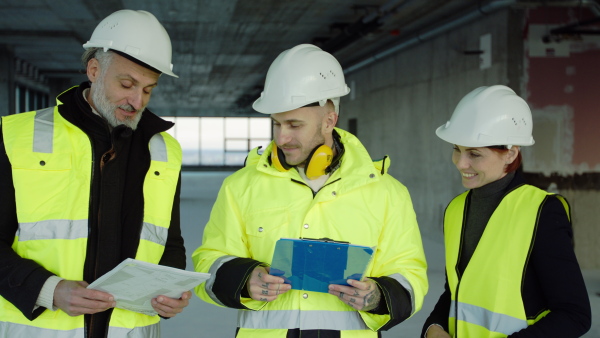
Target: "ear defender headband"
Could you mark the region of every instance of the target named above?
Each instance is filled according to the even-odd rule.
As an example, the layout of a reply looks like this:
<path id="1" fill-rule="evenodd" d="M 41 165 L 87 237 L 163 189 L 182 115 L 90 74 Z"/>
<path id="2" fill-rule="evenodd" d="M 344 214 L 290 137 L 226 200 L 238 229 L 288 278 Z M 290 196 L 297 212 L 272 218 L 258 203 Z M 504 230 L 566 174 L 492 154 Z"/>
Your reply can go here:
<path id="1" fill-rule="evenodd" d="M 321 145 L 314 148 L 308 156 L 306 160 L 305 173 L 308 179 L 313 180 L 329 172 L 329 166 L 331 165 L 333 158 L 333 151 L 328 145 Z M 285 172 L 293 168 L 285 160 L 285 156 L 282 150 L 278 148 L 274 142 L 272 142 L 271 161 L 274 167 L 281 172 Z"/>

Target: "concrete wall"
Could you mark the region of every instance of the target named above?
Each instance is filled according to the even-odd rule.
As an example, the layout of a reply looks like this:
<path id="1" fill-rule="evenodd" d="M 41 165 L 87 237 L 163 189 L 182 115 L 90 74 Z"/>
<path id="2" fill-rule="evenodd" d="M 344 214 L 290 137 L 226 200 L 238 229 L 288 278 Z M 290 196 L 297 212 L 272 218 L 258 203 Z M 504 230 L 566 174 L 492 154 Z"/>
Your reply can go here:
<path id="1" fill-rule="evenodd" d="M 518 90 L 518 73 L 508 69 L 509 51 L 519 53 L 522 43 L 520 32 L 505 29 L 517 14 L 505 10 L 476 21 L 400 52 L 388 58 L 347 75 L 347 82 L 354 92 L 343 99 L 339 127 L 346 128 L 348 119 L 357 118 L 357 134 L 374 158 L 379 158 L 386 154 L 391 157 L 390 173 L 409 188 L 423 235 L 441 239 L 442 218 L 445 207 L 452 197 L 464 191 L 459 175 L 451 161 L 452 146 L 440 140 L 435 134 L 435 129 L 447 121 L 459 100 L 468 92 L 482 85 L 505 84 Z M 480 36 L 490 33 L 492 37 L 492 66 L 481 71 L 478 55 L 465 55 L 462 51 L 479 49 Z M 515 44 L 508 36 L 516 32 L 519 43 Z"/>
<path id="2" fill-rule="evenodd" d="M 505 9 L 459 27 L 347 75 L 346 80 L 354 92 L 342 99 L 339 127 L 348 128 L 348 119 L 357 118 L 357 134 L 374 158 L 380 158 L 387 153 L 391 158 L 390 173 L 409 188 L 423 236 L 441 240 L 443 211 L 451 198 L 464 191 L 459 175 L 451 162 L 451 146 L 435 137 L 435 129 L 447 121 L 459 100 L 467 93 L 482 85 L 506 84 L 526 99 L 531 92 L 528 82 L 533 77 L 528 72 L 531 66 L 526 57 L 528 12 L 516 9 Z M 577 143 L 573 115 L 579 113 L 567 105 L 539 107 L 531 103 L 534 117 L 534 136 L 538 142 L 524 152 L 524 168 L 540 174 L 542 168 L 556 168 L 565 161 L 572 161 L 574 152 L 562 149 Z M 582 190 L 576 187 L 557 191 L 568 197 L 572 207 L 576 247 L 581 266 L 585 268 L 600 268 L 600 231 L 598 225 L 600 218 L 596 202 L 600 200 L 598 188 Z M 490 68 L 481 69 L 478 55 L 465 55 L 462 51 L 479 49 L 480 37 L 485 34 L 492 34 L 492 55 Z M 600 163 L 597 153 L 585 153 L 586 162 Z M 575 164 L 569 168 L 582 167 Z M 595 107 L 600 107 L 600 102 L 596 102 Z M 584 136 L 590 138 L 592 133 Z"/>
<path id="3" fill-rule="evenodd" d="M 539 173 L 538 186 L 549 187 L 567 197 L 571 205 L 575 242 L 575 249 L 581 266 L 585 268 L 600 268 L 600 213 L 598 206 L 600 199 L 600 152 L 597 147 L 600 142 L 600 98 L 598 94 L 598 80 L 600 76 L 600 35 L 561 36 L 559 40 L 551 39 L 551 43 L 543 43 L 542 36 L 547 35 L 549 30 L 574 23 L 576 17 L 581 23 L 596 16 L 591 11 L 574 8 L 540 8 L 527 10 L 527 38 L 525 42 L 523 87 L 524 95 L 531 107 L 534 120 L 534 130 L 535 146 L 524 150 L 524 168 L 526 172 Z M 600 29 L 600 24 L 581 26 L 579 29 Z"/>
<path id="4" fill-rule="evenodd" d="M 14 113 L 15 106 L 14 97 L 15 88 L 14 84 L 15 80 L 14 63 L 14 56 L 11 49 L 5 45 L 0 45 L 0 117 Z"/>
<path id="5" fill-rule="evenodd" d="M 599 260 L 600 254 L 600 228 L 597 223 L 600 219 L 600 209 L 597 204 L 600 199 L 600 193 L 597 191 L 590 191 L 566 189 L 562 189 L 558 192 L 568 199 L 572 210 L 572 218 L 575 247 L 575 252 L 578 258 L 579 263 L 582 268 L 595 269 L 600 268 L 600 264 Z"/>

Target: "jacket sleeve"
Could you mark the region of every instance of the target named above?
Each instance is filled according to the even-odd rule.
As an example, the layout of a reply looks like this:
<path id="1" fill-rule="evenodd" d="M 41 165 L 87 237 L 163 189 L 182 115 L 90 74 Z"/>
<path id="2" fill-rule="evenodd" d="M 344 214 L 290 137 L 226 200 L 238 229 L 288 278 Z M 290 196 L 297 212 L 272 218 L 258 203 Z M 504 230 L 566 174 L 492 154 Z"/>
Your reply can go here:
<path id="1" fill-rule="evenodd" d="M 224 182 L 220 190 L 216 201 L 211 212 L 210 218 L 204 230 L 202 244 L 192 255 L 195 270 L 199 272 L 210 273 L 211 277 L 205 282 L 196 287 L 195 292 L 202 299 L 207 302 L 222 306 L 240 309 L 248 309 L 257 310 L 263 307 L 266 303 L 250 299 L 245 291 L 245 285 L 253 269 L 263 263 L 250 258 L 250 253 L 243 239 L 245 235 L 242 225 L 242 221 L 236 201 L 232 196 L 229 177 Z"/>
<path id="2" fill-rule="evenodd" d="M 374 257 L 371 278 L 376 281 L 382 293 L 382 300 L 387 306 L 386 314 L 377 314 L 366 312 L 359 312 L 365 322 L 372 330 L 387 330 L 410 317 L 421 309 L 424 297 L 428 289 L 428 283 L 426 273 L 426 262 L 419 230 L 411 199 L 407 188 L 387 174 L 382 177 L 387 181 L 383 183 L 390 188 L 386 204 L 386 213 L 376 253 Z"/>
<path id="3" fill-rule="evenodd" d="M 425 334 L 430 325 L 435 324 L 442 326 L 447 333 L 449 331 L 448 324 L 450 308 L 451 300 L 451 296 L 448 284 L 447 276 L 446 278 L 444 288 L 444 290 L 430 315 L 426 320 L 421 333 L 421 337 L 425 337 Z"/>
<path id="4" fill-rule="evenodd" d="M 53 274 L 34 261 L 20 257 L 12 248 L 18 228 L 18 224 L 16 211 L 15 192 L 12 180 L 12 169 L 5 148 L 1 131 L 0 132 L 0 295 L 20 310 L 27 319 L 33 320 L 43 312 L 46 308 L 39 307 L 34 311 L 35 304 L 44 283 Z"/>
<path id="5" fill-rule="evenodd" d="M 555 197 L 550 197 L 544 205 L 539 220 L 538 228 L 530 260 L 533 271 L 539 282 L 539 287 L 547 303 L 547 307 L 551 312 L 536 323 L 508 337 L 514 338 L 539 337 L 579 337 L 589 330 L 591 326 L 591 311 L 589 299 L 580 268 L 573 249 L 572 240 L 573 236 L 571 224 L 560 201 Z"/>
<path id="6" fill-rule="evenodd" d="M 181 234 L 180 219 L 180 202 L 181 180 L 181 173 L 180 173 L 174 198 L 173 202 L 170 225 L 169 227 L 167 240 L 164 252 L 159 263 L 161 265 L 173 267 L 181 269 L 185 269 L 186 265 L 186 258 L 183 238 Z"/>

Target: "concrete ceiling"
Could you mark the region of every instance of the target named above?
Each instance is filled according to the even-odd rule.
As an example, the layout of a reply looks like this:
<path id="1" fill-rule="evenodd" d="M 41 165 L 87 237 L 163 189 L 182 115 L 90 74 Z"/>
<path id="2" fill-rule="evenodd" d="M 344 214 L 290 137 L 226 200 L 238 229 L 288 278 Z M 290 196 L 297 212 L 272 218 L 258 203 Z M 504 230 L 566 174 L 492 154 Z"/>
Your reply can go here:
<path id="1" fill-rule="evenodd" d="M 43 81 L 66 79 L 77 83 L 86 79 L 79 59 L 83 50 L 81 45 L 87 41 L 99 21 L 114 11 L 125 8 L 146 10 L 154 14 L 165 27 L 172 39 L 174 72 L 179 75 L 179 80 L 163 75 L 149 107 L 161 115 L 192 116 L 250 116 L 254 114 L 250 105 L 260 94 L 268 66 L 280 52 L 301 43 L 313 43 L 334 54 L 345 68 L 370 55 L 462 13 L 475 10 L 480 1 L 464 0 L 217 0 L 0 0 L 0 45 L 8 45 L 17 59 L 31 66 Z"/>

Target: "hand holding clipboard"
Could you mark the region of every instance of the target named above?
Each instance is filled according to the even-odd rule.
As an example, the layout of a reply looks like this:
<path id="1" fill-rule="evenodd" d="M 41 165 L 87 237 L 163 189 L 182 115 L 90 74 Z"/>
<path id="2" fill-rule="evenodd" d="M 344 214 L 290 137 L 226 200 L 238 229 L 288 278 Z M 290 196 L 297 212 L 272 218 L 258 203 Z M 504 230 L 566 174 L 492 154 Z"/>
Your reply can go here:
<path id="1" fill-rule="evenodd" d="M 327 293 L 329 284 L 348 285 L 346 279 L 361 280 L 372 258 L 375 248 L 366 246 L 354 245 L 325 238 L 321 239 L 297 239 L 283 238 L 277 241 L 270 269 L 270 274 L 284 278 L 287 283 L 292 285 L 292 289 Z"/>

